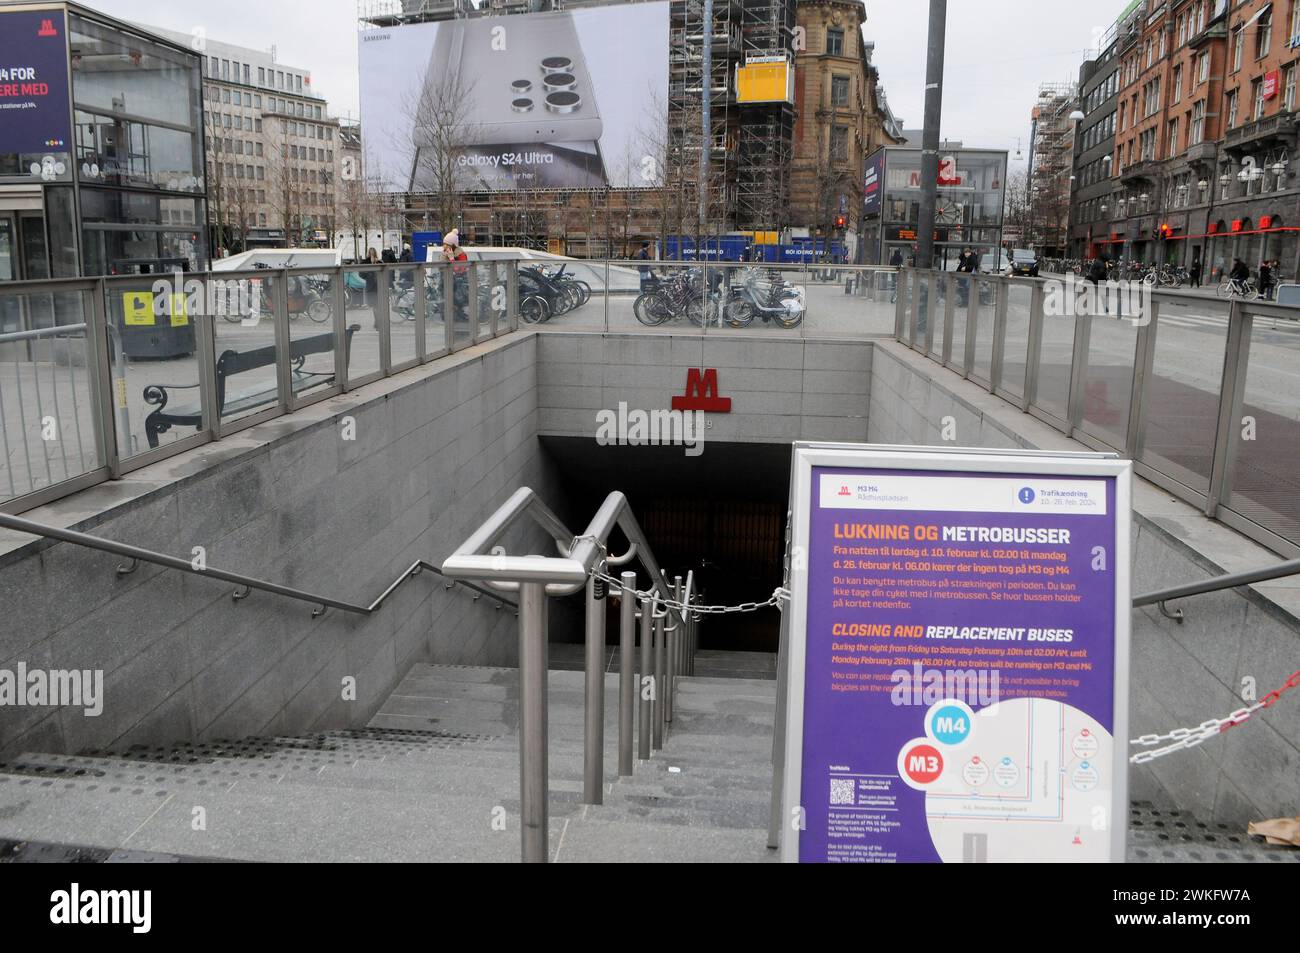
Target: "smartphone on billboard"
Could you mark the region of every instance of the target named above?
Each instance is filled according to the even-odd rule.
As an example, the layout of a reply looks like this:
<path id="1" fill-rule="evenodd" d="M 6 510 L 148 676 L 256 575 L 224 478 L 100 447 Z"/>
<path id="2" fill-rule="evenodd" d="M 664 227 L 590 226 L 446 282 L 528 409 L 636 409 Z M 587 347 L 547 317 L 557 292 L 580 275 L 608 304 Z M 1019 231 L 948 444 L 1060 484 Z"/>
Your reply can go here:
<path id="1" fill-rule="evenodd" d="M 513 145 L 599 141 L 604 129 L 572 15 L 564 12 L 517 18 L 458 19 L 440 25 L 425 80 L 426 92 L 434 103 L 452 89 L 467 99 L 466 110 L 459 124 L 463 129 L 452 146 Z M 416 128 L 416 145 L 427 146 L 428 142 L 420 142 L 421 130 Z"/>

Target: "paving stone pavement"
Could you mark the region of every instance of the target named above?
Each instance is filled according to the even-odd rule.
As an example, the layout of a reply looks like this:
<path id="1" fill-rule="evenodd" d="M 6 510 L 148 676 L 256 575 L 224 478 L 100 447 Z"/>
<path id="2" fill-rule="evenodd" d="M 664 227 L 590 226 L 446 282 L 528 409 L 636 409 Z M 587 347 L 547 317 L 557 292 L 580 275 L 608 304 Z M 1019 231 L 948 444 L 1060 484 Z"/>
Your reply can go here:
<path id="1" fill-rule="evenodd" d="M 254 738 L 68 756 L 30 752 L 0 766 L 0 862 L 369 861 L 518 861 L 518 683 L 515 669 L 420 665 L 412 669 L 367 728 L 295 738 Z M 663 749 L 628 778 L 617 778 L 617 659 L 610 652 L 605 685 L 605 784 L 601 806 L 582 804 L 582 671 L 552 670 L 549 681 L 550 857 L 559 862 L 773 862 L 766 840 L 775 682 L 766 673 L 771 656 L 702 658 L 698 668 L 712 673 L 679 680 L 674 720 Z M 1182 812 L 1136 803 L 1132 809 L 1129 860 L 1136 862 L 1294 862 L 1300 851 L 1265 848 L 1238 832 L 1206 826 Z M 557 667 L 572 663 L 572 648 L 558 651 Z"/>

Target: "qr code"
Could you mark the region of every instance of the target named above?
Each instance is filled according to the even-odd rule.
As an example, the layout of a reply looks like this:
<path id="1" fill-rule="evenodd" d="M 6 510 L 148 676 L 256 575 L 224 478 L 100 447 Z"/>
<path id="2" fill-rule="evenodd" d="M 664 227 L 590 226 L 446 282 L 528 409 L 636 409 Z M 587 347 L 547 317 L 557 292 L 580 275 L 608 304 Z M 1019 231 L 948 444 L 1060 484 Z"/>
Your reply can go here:
<path id="1" fill-rule="evenodd" d="M 830 779 L 830 805 L 854 805 L 856 801 L 856 781 L 852 779 Z"/>

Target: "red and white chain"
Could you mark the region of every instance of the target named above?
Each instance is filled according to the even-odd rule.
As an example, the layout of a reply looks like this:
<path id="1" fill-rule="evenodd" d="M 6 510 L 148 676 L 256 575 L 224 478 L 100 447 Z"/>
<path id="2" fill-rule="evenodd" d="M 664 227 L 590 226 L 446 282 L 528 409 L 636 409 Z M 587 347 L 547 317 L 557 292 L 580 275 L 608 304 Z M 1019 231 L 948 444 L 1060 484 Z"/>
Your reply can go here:
<path id="1" fill-rule="evenodd" d="M 1251 706 L 1237 710 L 1224 718 L 1209 720 L 1194 728 L 1181 728 L 1162 735 L 1144 735 L 1130 742 L 1132 746 L 1149 747 L 1172 741 L 1173 743 L 1151 751 L 1144 751 L 1132 756 L 1130 762 L 1136 764 L 1143 764 L 1178 751 L 1191 748 L 1244 723 L 1260 711 L 1272 707 L 1287 691 L 1300 687 L 1300 671 L 1293 673 L 1284 685 Z"/>

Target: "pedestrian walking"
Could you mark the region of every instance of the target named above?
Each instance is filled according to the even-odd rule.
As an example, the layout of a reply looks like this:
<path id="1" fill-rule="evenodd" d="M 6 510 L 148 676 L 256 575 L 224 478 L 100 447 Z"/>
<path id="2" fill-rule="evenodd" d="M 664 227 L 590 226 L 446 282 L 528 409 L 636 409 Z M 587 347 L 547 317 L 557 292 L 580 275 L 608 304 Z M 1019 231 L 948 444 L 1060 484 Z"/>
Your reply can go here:
<path id="1" fill-rule="evenodd" d="M 1190 285 L 1191 288 L 1202 288 L 1202 280 L 1203 266 L 1201 260 L 1195 260 L 1192 265 L 1189 273 Z"/>
<path id="2" fill-rule="evenodd" d="M 653 278 L 653 270 L 649 262 L 651 261 L 650 246 L 648 242 L 643 242 L 638 250 L 633 256 L 633 260 L 639 262 L 638 269 L 640 280 L 640 289 L 643 294 L 649 290 L 649 286 Z"/>
<path id="3" fill-rule="evenodd" d="M 1264 260 L 1260 265 L 1258 270 L 1259 282 L 1259 289 L 1261 298 L 1265 300 L 1271 300 L 1274 283 L 1272 268 L 1272 263 L 1268 260 Z"/>

